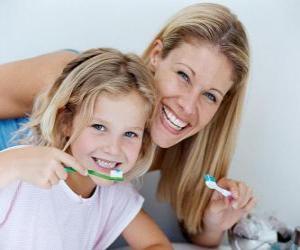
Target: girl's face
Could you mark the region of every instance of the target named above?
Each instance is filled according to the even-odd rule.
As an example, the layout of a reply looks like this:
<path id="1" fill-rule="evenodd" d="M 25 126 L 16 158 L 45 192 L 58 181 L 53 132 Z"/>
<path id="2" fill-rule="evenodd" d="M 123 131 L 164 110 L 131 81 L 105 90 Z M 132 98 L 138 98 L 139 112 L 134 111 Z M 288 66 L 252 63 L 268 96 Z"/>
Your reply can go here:
<path id="1" fill-rule="evenodd" d="M 147 118 L 147 114 L 145 108 L 145 101 L 135 92 L 133 91 L 126 95 L 119 95 L 115 96 L 106 94 L 101 94 L 97 99 L 95 105 L 92 121 L 89 125 L 83 129 L 78 137 L 70 146 L 72 154 L 84 168 L 95 170 L 99 172 L 109 174 L 112 169 L 120 168 L 125 173 L 133 168 L 138 158 L 142 143 L 144 129 Z M 94 176 L 89 177 L 98 185 L 108 185 L 114 182 L 105 180 Z M 80 120 L 80 116 L 75 116 L 73 123 L 73 128 Z"/>
<path id="2" fill-rule="evenodd" d="M 191 136 L 197 133 L 209 123 L 218 109 L 225 95 L 232 85 L 232 66 L 225 56 L 219 52 L 217 48 L 208 44 L 184 43 L 170 52 L 166 58 L 162 59 L 161 52 L 163 47 L 162 42 L 158 40 L 150 55 L 150 66 L 154 73 L 155 82 L 159 95 L 159 102 L 156 114 L 151 129 L 151 135 L 154 142 L 161 147 L 166 148 L 174 145 L 186 138 Z"/>

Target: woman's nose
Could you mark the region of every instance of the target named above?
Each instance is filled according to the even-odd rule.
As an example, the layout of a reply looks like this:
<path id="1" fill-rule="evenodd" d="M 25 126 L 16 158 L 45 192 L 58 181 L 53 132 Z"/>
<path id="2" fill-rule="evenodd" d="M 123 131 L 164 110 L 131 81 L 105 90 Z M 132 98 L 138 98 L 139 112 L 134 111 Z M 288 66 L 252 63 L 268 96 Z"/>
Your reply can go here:
<path id="1" fill-rule="evenodd" d="M 194 91 L 190 91 L 190 92 L 183 93 L 180 97 L 178 101 L 178 103 L 181 109 L 188 115 L 194 115 L 196 111 L 198 102 L 199 100 L 199 92 Z"/>

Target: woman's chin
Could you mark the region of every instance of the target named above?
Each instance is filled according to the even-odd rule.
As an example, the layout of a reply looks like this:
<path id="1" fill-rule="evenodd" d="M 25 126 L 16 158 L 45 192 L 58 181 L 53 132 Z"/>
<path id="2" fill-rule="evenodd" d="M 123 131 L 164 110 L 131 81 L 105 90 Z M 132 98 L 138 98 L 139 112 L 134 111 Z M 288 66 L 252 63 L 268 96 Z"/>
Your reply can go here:
<path id="1" fill-rule="evenodd" d="M 173 146 L 179 142 L 178 138 L 172 138 L 164 133 L 153 128 L 153 130 L 151 130 L 151 137 L 154 143 L 160 147 L 163 148 L 168 148 Z"/>

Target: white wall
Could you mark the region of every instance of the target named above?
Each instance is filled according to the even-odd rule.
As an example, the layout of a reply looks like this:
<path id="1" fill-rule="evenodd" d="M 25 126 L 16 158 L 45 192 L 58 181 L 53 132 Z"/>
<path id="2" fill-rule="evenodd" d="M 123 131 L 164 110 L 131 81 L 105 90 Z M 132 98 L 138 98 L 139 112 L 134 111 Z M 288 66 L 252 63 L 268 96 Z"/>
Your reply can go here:
<path id="1" fill-rule="evenodd" d="M 256 209 L 267 213 L 271 212 L 292 226 L 300 225 L 300 148 L 299 144 L 300 132 L 300 69 L 299 65 L 300 55 L 300 1 L 295 0 L 259 1 L 224 0 L 216 2 L 225 4 L 237 13 L 246 26 L 248 31 L 252 50 L 252 73 L 238 145 L 232 167 L 231 176 L 245 181 L 254 187 L 259 202 Z M 114 47 L 127 51 L 141 53 L 147 44 L 167 19 L 179 9 L 197 1 L 177 0 L 155 0 L 151 1 L 131 0 L 121 1 L 77 0 L 0 0 L 0 63 L 32 56 L 64 48 L 72 48 L 81 50 L 93 47 L 105 46 Z"/>

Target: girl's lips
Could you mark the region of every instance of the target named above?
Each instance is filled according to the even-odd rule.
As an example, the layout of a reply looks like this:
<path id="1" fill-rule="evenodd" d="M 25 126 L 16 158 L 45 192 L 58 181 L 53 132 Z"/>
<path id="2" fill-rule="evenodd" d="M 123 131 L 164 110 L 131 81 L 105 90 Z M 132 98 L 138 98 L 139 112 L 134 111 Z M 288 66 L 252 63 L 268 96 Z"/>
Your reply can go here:
<path id="1" fill-rule="evenodd" d="M 96 168 L 96 170 L 101 172 L 109 174 L 111 170 L 118 169 L 121 164 L 121 162 L 112 162 L 112 166 L 114 167 L 105 166 L 107 167 L 101 166 L 102 165 L 98 163 L 101 162 L 109 162 L 109 161 L 101 159 L 94 157 L 91 158 L 94 160 Z"/>

